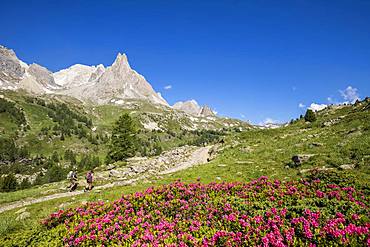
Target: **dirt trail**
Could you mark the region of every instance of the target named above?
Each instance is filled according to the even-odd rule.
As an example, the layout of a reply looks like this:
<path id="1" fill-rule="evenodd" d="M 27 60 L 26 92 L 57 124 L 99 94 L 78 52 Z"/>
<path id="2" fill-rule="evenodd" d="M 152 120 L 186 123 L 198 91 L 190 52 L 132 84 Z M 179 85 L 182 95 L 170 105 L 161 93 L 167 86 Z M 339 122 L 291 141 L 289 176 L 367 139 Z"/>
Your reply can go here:
<path id="1" fill-rule="evenodd" d="M 176 172 L 182 170 L 186 169 L 197 164 L 200 164 L 207 163 L 207 159 L 209 158 L 209 153 L 210 147 L 209 146 L 205 147 L 202 147 L 194 151 L 191 155 L 189 159 L 174 166 L 174 167 L 164 171 L 159 174 L 167 174 Z"/>
<path id="2" fill-rule="evenodd" d="M 178 171 L 183 170 L 195 165 L 206 163 L 209 156 L 209 151 L 211 147 L 207 146 L 208 147 L 201 147 L 193 151 L 193 153 L 189 156 L 187 160 L 180 162 L 174 166 L 166 170 L 159 173 L 160 174 L 166 174 L 173 173 Z M 82 189 L 81 191 L 67 192 L 54 194 L 34 199 L 25 199 L 11 203 L 7 205 L 0 207 L 0 213 L 2 213 L 13 209 L 22 207 L 38 203 L 55 199 L 74 196 L 79 195 L 84 193 Z M 139 177 L 127 180 L 117 181 L 103 185 L 94 187 L 94 190 L 102 190 L 116 186 L 120 186 L 129 185 L 142 179 L 146 177 L 146 174 L 139 176 Z"/>

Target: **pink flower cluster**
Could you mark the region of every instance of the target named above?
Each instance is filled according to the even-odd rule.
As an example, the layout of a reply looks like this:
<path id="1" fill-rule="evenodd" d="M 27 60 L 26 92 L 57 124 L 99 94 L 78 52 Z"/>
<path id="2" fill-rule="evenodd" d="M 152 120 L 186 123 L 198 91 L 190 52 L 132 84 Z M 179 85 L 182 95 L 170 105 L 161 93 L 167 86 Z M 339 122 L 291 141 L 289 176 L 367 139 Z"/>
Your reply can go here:
<path id="1" fill-rule="evenodd" d="M 313 182 L 301 181 L 282 182 L 277 180 L 271 181 L 265 176 L 247 183 L 218 183 L 204 184 L 198 183 L 186 184 L 179 182 L 154 188 L 149 188 L 143 192 L 123 196 L 117 201 L 105 204 L 101 202 L 91 203 L 78 208 L 59 211 L 44 220 L 43 224 L 50 228 L 63 224 L 66 230 L 65 242 L 67 246 L 115 245 L 135 246 L 281 246 L 366 245 L 370 246 L 369 195 L 350 187 L 342 187 L 335 185 L 328 185 L 318 180 Z"/>

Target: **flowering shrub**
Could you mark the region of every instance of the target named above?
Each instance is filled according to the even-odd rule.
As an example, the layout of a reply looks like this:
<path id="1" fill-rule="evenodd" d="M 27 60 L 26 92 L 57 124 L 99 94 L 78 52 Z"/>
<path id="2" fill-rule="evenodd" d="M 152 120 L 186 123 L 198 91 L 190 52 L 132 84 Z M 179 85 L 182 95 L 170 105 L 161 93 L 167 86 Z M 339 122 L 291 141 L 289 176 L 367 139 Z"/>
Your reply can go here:
<path id="1" fill-rule="evenodd" d="M 148 188 L 145 192 L 126 195 L 113 203 L 95 202 L 73 209 L 55 212 L 42 222 L 49 228 L 64 226 L 66 230 L 64 241 L 67 246 L 232 246 L 370 246 L 369 195 L 367 191 L 359 191 L 351 187 L 341 187 L 335 184 L 324 183 L 319 180 L 304 180 L 284 182 L 270 180 L 265 176 L 247 183 L 216 183 L 204 184 L 200 183 L 186 184 L 179 181 L 156 188 Z"/>

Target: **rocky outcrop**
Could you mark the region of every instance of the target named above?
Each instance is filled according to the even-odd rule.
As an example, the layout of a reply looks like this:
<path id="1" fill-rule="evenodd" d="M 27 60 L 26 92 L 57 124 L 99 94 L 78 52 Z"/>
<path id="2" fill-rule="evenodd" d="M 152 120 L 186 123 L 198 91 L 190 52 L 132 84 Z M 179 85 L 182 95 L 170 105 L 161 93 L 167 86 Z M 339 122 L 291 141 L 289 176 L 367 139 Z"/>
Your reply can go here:
<path id="1" fill-rule="evenodd" d="M 294 155 L 292 158 L 292 160 L 296 166 L 298 166 L 305 162 L 307 162 L 310 158 L 314 156 L 314 154 L 297 154 L 299 155 Z"/>
<path id="2" fill-rule="evenodd" d="M 89 79 L 89 82 L 93 82 L 97 80 L 105 71 L 105 67 L 101 64 L 97 66 L 96 69 L 91 75 Z"/>
<path id="3" fill-rule="evenodd" d="M 201 109 L 200 113 L 199 114 L 200 116 L 207 117 L 211 117 L 215 116 L 215 114 L 212 109 L 208 106 L 203 106 Z"/>
<path id="4" fill-rule="evenodd" d="M 149 176 L 165 174 L 171 173 L 183 169 L 185 169 L 191 166 L 199 164 L 206 163 L 209 157 L 209 153 L 210 147 L 204 147 L 185 146 L 164 152 L 159 156 L 148 159 L 146 158 L 134 158 L 128 160 L 128 164 L 124 167 L 119 167 L 107 166 L 107 171 L 99 175 L 101 179 L 108 180 L 116 179 L 121 180 L 125 180 L 134 178 L 142 175 Z"/>
<path id="5" fill-rule="evenodd" d="M 30 65 L 27 71 L 27 73 L 34 77 L 36 81 L 46 88 L 55 89 L 59 88 L 58 87 L 54 80 L 53 74 L 47 69 L 46 68 L 34 63 Z"/>
<path id="6" fill-rule="evenodd" d="M 12 50 L 0 45 L 0 81 L 4 85 L 0 85 L 0 86 L 4 87 L 6 82 L 7 86 L 16 87 L 16 83 L 18 83 L 22 78 L 25 72 L 25 68 L 21 66 L 20 60 L 17 57 L 13 50 Z"/>
<path id="7" fill-rule="evenodd" d="M 343 164 L 345 165 L 340 165 L 339 168 L 343 170 L 351 170 L 355 168 L 357 166 L 354 164 Z"/>
<path id="8" fill-rule="evenodd" d="M 14 51 L 3 46 L 0 46 L 0 88 L 3 89 L 12 90 L 23 89 L 29 92 L 36 94 L 42 94 L 46 93 L 51 92 L 50 90 L 56 89 L 59 87 L 55 84 L 53 76 L 51 72 L 45 68 L 37 64 L 33 64 L 29 66 L 25 63 L 18 59 Z"/>
<path id="9" fill-rule="evenodd" d="M 184 112 L 190 115 L 197 116 L 198 116 L 201 110 L 201 108 L 195 100 L 188 100 L 190 101 L 181 102 L 183 101 L 178 102 L 173 105 L 173 109 L 179 110 Z"/>

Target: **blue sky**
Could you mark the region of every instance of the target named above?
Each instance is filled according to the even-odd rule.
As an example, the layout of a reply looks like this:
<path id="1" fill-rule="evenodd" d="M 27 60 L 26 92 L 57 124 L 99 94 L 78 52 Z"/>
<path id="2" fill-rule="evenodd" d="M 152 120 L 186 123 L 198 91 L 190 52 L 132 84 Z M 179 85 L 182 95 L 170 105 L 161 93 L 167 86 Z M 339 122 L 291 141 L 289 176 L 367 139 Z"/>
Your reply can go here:
<path id="1" fill-rule="evenodd" d="M 128 55 L 131 66 L 145 77 L 171 104 L 180 100 L 195 99 L 201 104 L 208 104 L 221 115 L 247 119 L 257 123 L 270 119 L 280 121 L 287 121 L 302 114 L 311 103 L 324 104 L 349 101 L 355 97 L 363 98 L 370 95 L 370 1 L 364 0 L 309 1 L 305 0 L 277 1 L 273 0 L 239 1 L 143 1 L 137 0 L 121 1 L 29 1 L 3 0 L 1 6 L 0 27 L 0 43 L 15 50 L 19 58 L 28 63 L 36 62 L 54 71 L 79 63 L 91 65 L 99 64 L 110 65 L 119 51 Z M 173 87 L 165 89 L 169 84 Z"/>

